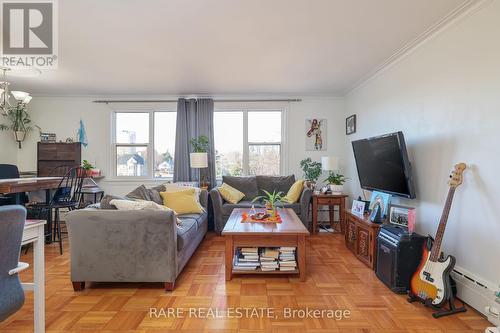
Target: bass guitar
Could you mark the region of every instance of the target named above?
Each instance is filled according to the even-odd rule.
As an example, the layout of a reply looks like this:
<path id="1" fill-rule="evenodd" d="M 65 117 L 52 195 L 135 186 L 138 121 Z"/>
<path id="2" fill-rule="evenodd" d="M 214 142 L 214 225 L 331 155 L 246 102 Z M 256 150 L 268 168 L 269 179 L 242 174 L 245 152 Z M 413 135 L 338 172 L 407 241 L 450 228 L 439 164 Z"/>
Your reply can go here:
<path id="1" fill-rule="evenodd" d="M 449 189 L 446 201 L 441 217 L 435 240 L 424 245 L 422 258 L 417 270 L 412 277 L 410 283 L 410 293 L 411 297 L 416 298 L 425 303 L 436 307 L 440 307 L 449 299 L 451 291 L 450 280 L 450 273 L 454 267 L 456 261 L 454 257 L 450 255 L 445 259 L 441 259 L 441 245 L 445 230 L 454 195 L 455 191 L 463 182 L 463 173 L 466 168 L 466 163 L 460 163 L 455 166 L 454 170 L 450 176 L 449 185 Z"/>

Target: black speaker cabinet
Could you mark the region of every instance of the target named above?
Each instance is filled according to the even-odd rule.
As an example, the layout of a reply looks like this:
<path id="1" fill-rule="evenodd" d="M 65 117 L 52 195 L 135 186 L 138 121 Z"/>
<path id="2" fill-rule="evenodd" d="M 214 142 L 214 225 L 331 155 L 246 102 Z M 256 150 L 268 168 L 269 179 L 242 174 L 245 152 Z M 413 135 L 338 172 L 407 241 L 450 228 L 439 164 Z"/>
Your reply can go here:
<path id="1" fill-rule="evenodd" d="M 395 293 L 406 293 L 409 289 L 409 285 L 411 277 L 416 270 L 420 261 L 422 253 L 422 246 L 427 238 L 416 233 L 410 234 L 403 228 L 393 225 L 388 224 L 381 227 L 377 240 L 377 262 L 376 273 L 377 277 Z"/>

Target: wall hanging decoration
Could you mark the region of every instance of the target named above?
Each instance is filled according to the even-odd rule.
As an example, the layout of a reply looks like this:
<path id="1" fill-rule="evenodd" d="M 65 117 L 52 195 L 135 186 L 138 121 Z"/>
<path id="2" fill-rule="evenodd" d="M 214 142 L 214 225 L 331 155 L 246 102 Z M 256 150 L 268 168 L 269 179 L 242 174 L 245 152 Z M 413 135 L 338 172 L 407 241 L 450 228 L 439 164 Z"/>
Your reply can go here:
<path id="1" fill-rule="evenodd" d="M 348 135 L 352 134 L 356 132 L 356 116 L 355 114 L 346 118 L 346 135 Z"/>
<path id="2" fill-rule="evenodd" d="M 85 127 L 83 120 L 80 120 L 80 125 L 79 129 L 77 133 L 77 137 L 78 141 L 79 142 L 83 145 L 81 146 L 87 147 L 88 143 Z"/>
<path id="3" fill-rule="evenodd" d="M 318 119 L 306 119 L 305 123 L 306 139 L 306 151 L 323 151 L 327 150 L 327 119 Z"/>

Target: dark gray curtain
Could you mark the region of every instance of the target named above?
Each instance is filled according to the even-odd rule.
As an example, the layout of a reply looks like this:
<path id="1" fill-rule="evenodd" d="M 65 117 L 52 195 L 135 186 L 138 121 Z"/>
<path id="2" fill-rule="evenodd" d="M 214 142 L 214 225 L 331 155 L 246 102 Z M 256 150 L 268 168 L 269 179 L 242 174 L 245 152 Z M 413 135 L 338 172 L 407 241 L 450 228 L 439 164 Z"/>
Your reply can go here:
<path id="1" fill-rule="evenodd" d="M 213 116 L 214 108 L 214 103 L 212 99 L 187 99 L 181 98 L 178 100 L 177 111 L 176 138 L 174 164 L 174 181 L 199 181 L 199 169 L 194 169 L 190 168 L 189 155 L 193 150 L 189 142 L 190 139 L 202 135 L 206 135 L 209 141 L 208 160 L 208 168 L 201 170 L 212 188 L 215 184 L 215 157 Z"/>

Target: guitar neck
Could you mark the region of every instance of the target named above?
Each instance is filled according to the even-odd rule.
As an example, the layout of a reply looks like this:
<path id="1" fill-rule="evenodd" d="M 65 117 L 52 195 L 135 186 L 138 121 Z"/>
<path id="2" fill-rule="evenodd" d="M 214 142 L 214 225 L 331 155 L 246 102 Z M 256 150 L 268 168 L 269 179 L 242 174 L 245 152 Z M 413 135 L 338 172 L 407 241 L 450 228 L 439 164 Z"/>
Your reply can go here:
<path id="1" fill-rule="evenodd" d="M 430 260 L 435 262 L 439 260 L 441 245 L 449 215 L 455 191 L 455 187 L 450 187 L 448 193 L 446 201 L 441 217 L 439 225 L 433 245 L 431 251 Z"/>

